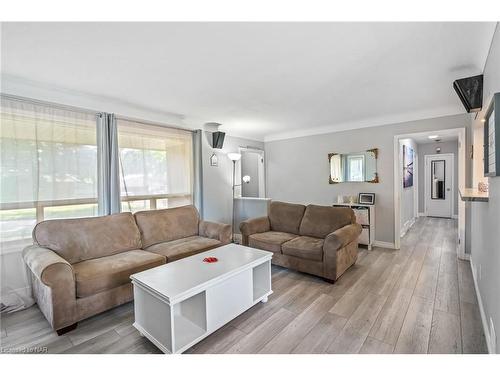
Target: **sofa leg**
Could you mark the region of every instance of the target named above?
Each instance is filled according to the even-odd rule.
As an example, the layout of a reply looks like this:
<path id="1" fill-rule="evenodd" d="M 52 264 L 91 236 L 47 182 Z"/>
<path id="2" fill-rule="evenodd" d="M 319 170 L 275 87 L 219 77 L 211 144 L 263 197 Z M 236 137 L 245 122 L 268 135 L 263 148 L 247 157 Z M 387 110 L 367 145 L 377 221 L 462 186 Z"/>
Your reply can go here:
<path id="1" fill-rule="evenodd" d="M 60 329 L 56 330 L 58 336 L 64 335 L 65 334 L 77 328 L 77 324 L 79 323 L 75 323 L 71 325 Z"/>
<path id="2" fill-rule="evenodd" d="M 330 284 L 334 284 L 336 280 L 329 279 L 327 278 L 323 278 L 324 281 Z"/>

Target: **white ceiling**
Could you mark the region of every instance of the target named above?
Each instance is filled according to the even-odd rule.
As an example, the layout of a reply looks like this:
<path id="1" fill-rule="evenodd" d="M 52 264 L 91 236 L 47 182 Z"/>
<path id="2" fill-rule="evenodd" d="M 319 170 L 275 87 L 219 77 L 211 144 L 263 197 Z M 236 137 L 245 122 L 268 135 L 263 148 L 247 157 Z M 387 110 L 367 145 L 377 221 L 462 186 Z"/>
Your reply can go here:
<path id="1" fill-rule="evenodd" d="M 461 113 L 465 112 L 452 87 L 452 80 L 482 72 L 496 23 L 466 23 L 2 23 L 2 78 L 14 78 L 52 87 L 130 103 L 155 111 L 173 114 L 185 125 L 196 127 L 211 121 L 222 123 L 223 129 L 231 134 L 256 139 L 273 139 Z"/>

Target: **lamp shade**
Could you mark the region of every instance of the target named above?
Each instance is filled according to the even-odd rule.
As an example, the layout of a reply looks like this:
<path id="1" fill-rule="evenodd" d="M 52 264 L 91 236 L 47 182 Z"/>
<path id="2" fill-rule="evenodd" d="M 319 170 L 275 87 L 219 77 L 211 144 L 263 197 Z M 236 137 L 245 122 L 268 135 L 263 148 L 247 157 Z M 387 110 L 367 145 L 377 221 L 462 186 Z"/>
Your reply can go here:
<path id="1" fill-rule="evenodd" d="M 230 160 L 235 161 L 237 161 L 241 159 L 241 154 L 237 153 L 228 153 L 227 156 L 228 156 Z"/>

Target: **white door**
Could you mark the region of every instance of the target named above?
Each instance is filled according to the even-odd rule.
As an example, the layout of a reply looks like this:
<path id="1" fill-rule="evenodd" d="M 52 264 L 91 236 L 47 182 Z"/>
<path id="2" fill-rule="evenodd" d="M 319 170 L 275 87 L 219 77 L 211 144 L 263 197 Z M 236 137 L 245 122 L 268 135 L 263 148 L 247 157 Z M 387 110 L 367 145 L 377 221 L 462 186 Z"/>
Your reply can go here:
<path id="1" fill-rule="evenodd" d="M 435 154 L 435 155 L 425 155 L 425 193 L 426 215 L 429 216 L 451 218 L 453 210 L 453 204 L 454 188 L 453 184 L 454 172 L 454 154 Z"/>

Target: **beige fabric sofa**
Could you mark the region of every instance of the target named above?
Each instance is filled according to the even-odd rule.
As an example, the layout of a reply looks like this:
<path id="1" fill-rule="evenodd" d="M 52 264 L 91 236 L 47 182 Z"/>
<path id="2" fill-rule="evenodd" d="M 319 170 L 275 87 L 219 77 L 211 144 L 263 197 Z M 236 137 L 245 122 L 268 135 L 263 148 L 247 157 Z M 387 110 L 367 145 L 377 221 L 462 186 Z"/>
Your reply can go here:
<path id="1" fill-rule="evenodd" d="M 274 201 L 270 204 L 268 216 L 247 220 L 240 224 L 243 245 L 270 251 L 274 253 L 272 261 L 274 264 L 319 276 L 331 282 L 336 280 L 351 266 L 356 262 L 358 247 L 358 238 L 362 230 L 361 225 L 357 224 L 353 210 L 347 207 L 337 207 L 294 204 Z"/>
<path id="2" fill-rule="evenodd" d="M 185 206 L 178 208 L 141 212 L 135 214 L 125 213 L 92 218 L 50 220 L 41 222 L 34 228 L 33 235 L 34 244 L 24 249 L 23 258 L 28 268 L 32 283 L 33 295 L 42 312 L 55 330 L 60 334 L 76 327 L 76 322 L 134 299 L 129 276 L 132 274 L 228 243 L 231 237 L 231 225 L 200 221 L 198 212 L 194 206 Z"/>

